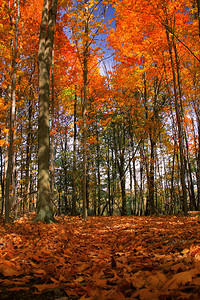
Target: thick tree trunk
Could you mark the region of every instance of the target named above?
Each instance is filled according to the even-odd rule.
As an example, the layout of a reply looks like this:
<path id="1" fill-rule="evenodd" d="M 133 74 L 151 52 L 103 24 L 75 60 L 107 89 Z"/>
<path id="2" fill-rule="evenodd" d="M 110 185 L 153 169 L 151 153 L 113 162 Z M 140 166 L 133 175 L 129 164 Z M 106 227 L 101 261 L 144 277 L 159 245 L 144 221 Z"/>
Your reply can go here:
<path id="1" fill-rule="evenodd" d="M 52 0 L 50 8 L 48 0 L 44 0 L 44 4 L 43 8 L 41 25 L 40 30 L 40 35 L 38 57 L 39 81 L 39 112 L 38 135 L 38 191 L 37 212 L 37 216 L 36 221 L 51 222 L 53 219 L 53 209 L 50 200 L 51 196 L 50 185 L 49 162 L 50 149 L 49 136 L 49 89 L 50 69 L 52 57 L 54 35 L 55 29 L 57 9 L 57 0 Z"/>

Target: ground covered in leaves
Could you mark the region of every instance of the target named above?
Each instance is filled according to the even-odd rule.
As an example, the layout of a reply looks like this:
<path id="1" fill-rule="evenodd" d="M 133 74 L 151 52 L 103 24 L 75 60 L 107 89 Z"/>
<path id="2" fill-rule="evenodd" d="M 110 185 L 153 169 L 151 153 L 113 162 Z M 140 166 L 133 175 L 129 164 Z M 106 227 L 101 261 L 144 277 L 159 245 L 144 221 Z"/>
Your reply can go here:
<path id="1" fill-rule="evenodd" d="M 58 299 L 62 300 L 75 299 L 95 299 L 99 300 L 110 299 L 116 300 L 131 299 L 200 299 L 200 222 L 198 216 L 188 217 L 91 217 L 86 220 L 79 218 L 64 217 L 58 219 L 58 223 L 46 225 L 41 223 L 32 225 L 31 220 L 25 219 L 18 220 L 6 228 L 2 223 L 0 227 L 0 299 L 27 299 Z"/>

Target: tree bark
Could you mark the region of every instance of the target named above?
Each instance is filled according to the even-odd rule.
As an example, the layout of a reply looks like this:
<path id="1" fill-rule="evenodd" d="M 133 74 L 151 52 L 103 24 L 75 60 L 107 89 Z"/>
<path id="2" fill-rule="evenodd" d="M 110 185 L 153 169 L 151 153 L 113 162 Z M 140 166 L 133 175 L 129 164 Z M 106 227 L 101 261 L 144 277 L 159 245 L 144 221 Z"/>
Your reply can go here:
<path id="1" fill-rule="evenodd" d="M 113 134 L 115 151 L 115 155 L 117 163 L 117 165 L 119 173 L 120 183 L 122 200 L 122 204 L 121 213 L 123 216 L 127 215 L 126 193 L 125 186 L 126 181 L 125 178 L 125 127 L 123 122 L 120 127 L 120 125 L 118 125 L 117 131 L 116 133 L 116 128 L 113 129 Z M 121 137 L 119 131 L 121 131 Z"/>
<path id="2" fill-rule="evenodd" d="M 182 199 L 183 211 L 186 216 L 187 214 L 187 193 L 185 179 L 185 172 L 184 151 L 183 134 L 182 121 L 182 117 L 181 113 L 182 113 L 178 99 L 178 95 L 177 80 L 175 71 L 175 67 L 172 50 L 172 46 L 173 46 L 175 51 L 176 51 L 174 42 L 170 40 L 169 33 L 166 29 L 167 40 L 168 40 L 169 51 L 171 62 L 172 71 L 173 79 L 174 94 L 175 102 L 175 110 L 177 122 L 178 132 L 179 147 L 180 155 L 180 172 L 182 191 Z M 179 95 L 180 97 L 180 101 L 181 99 L 181 95 Z M 177 61 L 177 56 L 176 59 Z"/>
<path id="3" fill-rule="evenodd" d="M 8 157 L 8 163 L 6 171 L 5 190 L 5 222 L 7 223 L 11 222 L 10 221 L 11 199 L 10 194 L 10 186 L 12 185 L 14 178 L 14 170 L 15 158 L 13 146 L 14 146 L 14 129 L 16 114 L 16 93 L 17 71 L 17 56 L 18 42 L 19 30 L 20 8 L 20 0 L 17 0 L 17 12 L 15 30 L 14 51 L 14 55 L 12 64 L 13 68 L 12 90 L 11 101 L 10 113 L 9 132 L 9 136 Z"/>
<path id="4" fill-rule="evenodd" d="M 57 0 L 52 0 L 49 8 L 49 0 L 44 0 L 41 25 L 40 30 L 39 48 L 38 55 L 39 84 L 39 111 L 38 134 L 38 190 L 37 213 L 36 221 L 42 221 L 48 223 L 53 220 L 53 209 L 50 200 L 51 193 L 50 186 L 49 161 L 50 152 L 49 131 L 49 89 L 50 69 L 52 57 L 53 46 L 55 27 L 56 23 L 57 5 Z"/>
<path id="5" fill-rule="evenodd" d="M 97 208 L 98 216 L 100 216 L 101 212 L 101 182 L 100 165 L 100 152 L 99 139 L 98 126 L 96 123 L 96 136 L 97 140 L 96 149 L 97 152 L 96 153 L 97 156 L 96 157 L 97 175 L 98 194 Z"/>
<path id="6" fill-rule="evenodd" d="M 54 99 L 54 49 L 52 52 L 52 58 L 51 77 L 51 128 L 50 147 L 50 182 L 51 198 L 54 199 L 54 193 L 55 167 L 54 163 L 55 159 L 55 138 L 54 129 L 55 125 L 54 118 L 55 113 L 54 104 L 55 106 Z"/>
<path id="7" fill-rule="evenodd" d="M 107 149 L 106 157 L 107 167 L 107 180 L 108 184 L 107 182 L 108 186 L 108 199 L 109 213 L 110 217 L 112 215 L 111 202 L 111 182 L 110 167 L 111 167 L 110 162 L 110 148 L 109 137 L 107 141 L 108 142 Z"/>
<path id="8" fill-rule="evenodd" d="M 77 123 L 76 125 L 77 117 L 77 97 L 76 88 L 75 86 L 75 90 L 74 107 L 74 128 L 73 145 L 73 166 L 72 189 L 72 215 L 75 216 L 76 214 L 76 204 L 77 200 L 76 185 L 76 148 L 77 130 Z"/>
<path id="9" fill-rule="evenodd" d="M 82 110 L 83 130 L 83 136 L 82 140 L 83 146 L 83 217 L 87 219 L 87 167 L 87 123 L 86 125 L 87 119 L 86 111 L 87 107 L 87 87 L 88 81 L 87 83 L 88 77 L 88 66 L 89 46 L 89 38 L 88 17 L 88 6 L 86 6 L 85 9 L 85 22 L 84 26 L 85 40 L 83 52 L 83 95 Z M 85 4 L 87 4 L 88 0 L 85 0 Z"/>
<path id="10" fill-rule="evenodd" d="M 198 148 L 197 163 L 197 207 L 199 211 L 200 209 L 200 120 L 198 120 Z"/>

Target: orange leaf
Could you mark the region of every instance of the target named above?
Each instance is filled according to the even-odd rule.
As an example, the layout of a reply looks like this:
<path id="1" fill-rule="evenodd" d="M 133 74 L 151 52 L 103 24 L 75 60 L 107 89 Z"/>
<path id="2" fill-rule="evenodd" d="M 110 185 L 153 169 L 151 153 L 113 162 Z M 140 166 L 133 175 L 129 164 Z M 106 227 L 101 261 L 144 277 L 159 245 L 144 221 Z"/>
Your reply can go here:
<path id="1" fill-rule="evenodd" d="M 41 293 L 48 290 L 52 290 L 57 288 L 61 286 L 59 284 L 51 283 L 53 284 L 48 284 L 34 285 L 34 287 L 39 291 L 37 292 Z"/>

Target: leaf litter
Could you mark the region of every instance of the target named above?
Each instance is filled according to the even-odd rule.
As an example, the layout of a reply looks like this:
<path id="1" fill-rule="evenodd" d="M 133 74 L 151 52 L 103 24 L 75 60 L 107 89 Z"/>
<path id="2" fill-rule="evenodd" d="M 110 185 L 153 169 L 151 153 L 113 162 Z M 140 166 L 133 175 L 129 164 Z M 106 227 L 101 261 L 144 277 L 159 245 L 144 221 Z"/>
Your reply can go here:
<path id="1" fill-rule="evenodd" d="M 86 220 L 78 217 L 59 217 L 57 223 L 47 225 L 42 223 L 33 224 L 31 219 L 23 218 L 5 227 L 0 224 L 0 299 L 65 299 L 95 299 L 99 300 L 136 299 L 200 299 L 200 233 L 198 216 L 186 217 L 179 216 L 173 217 L 116 217 L 90 217 Z"/>

